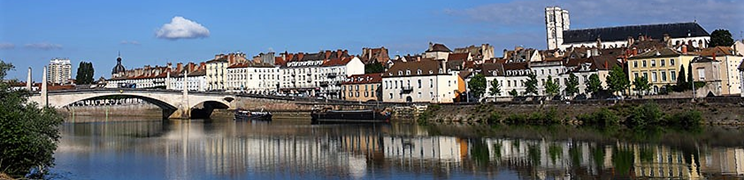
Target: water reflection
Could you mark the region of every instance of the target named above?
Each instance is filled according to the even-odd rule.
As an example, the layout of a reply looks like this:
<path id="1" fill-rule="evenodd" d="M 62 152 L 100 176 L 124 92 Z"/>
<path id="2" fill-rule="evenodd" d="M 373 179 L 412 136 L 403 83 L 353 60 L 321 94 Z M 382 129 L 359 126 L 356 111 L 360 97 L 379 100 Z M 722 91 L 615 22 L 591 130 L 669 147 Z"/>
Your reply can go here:
<path id="1" fill-rule="evenodd" d="M 212 179 L 216 178 L 237 179 L 277 178 L 283 179 L 300 177 L 314 179 L 340 178 L 345 179 L 410 178 L 531 179 L 565 179 L 668 178 L 697 179 L 709 177 L 744 177 L 744 147 L 739 140 L 722 141 L 728 143 L 720 146 L 704 142 L 720 135 L 720 131 L 703 130 L 701 139 L 691 139 L 687 141 L 653 142 L 631 142 L 612 138 L 578 137 L 572 134 L 586 135 L 587 131 L 568 129 L 569 135 L 543 130 L 517 130 L 524 134 L 544 134 L 536 137 L 522 136 L 517 133 L 506 132 L 514 136 L 499 134 L 500 130 L 485 130 L 479 126 L 457 125 L 441 125 L 437 127 L 427 127 L 405 124 L 379 125 L 311 125 L 307 122 L 275 121 L 270 123 L 192 120 L 188 121 L 159 121 L 84 123 L 70 123 L 63 126 L 63 137 L 56 154 L 57 167 L 52 171 L 70 179 Z M 480 131 L 494 131 L 485 135 L 472 134 Z M 743 133 L 736 131 L 725 131 L 724 135 Z"/>

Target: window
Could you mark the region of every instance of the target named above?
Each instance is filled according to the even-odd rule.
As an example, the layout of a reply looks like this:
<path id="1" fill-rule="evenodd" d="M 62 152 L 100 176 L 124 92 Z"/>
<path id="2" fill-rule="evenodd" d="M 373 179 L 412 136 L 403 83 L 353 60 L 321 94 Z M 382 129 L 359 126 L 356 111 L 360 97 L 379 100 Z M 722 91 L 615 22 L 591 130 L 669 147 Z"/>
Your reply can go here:
<path id="1" fill-rule="evenodd" d="M 637 75 L 639 75 L 636 71 L 634 74 L 634 79 L 640 77 Z"/>
<path id="2" fill-rule="evenodd" d="M 699 80 L 705 80 L 705 69 L 703 68 L 698 68 L 697 70 L 699 78 Z"/>
<path id="3" fill-rule="evenodd" d="M 430 98 L 433 98 L 433 92 L 430 92 Z"/>
<path id="4" fill-rule="evenodd" d="M 418 94 L 418 98 L 422 98 L 422 94 L 419 90 Z"/>
<path id="5" fill-rule="evenodd" d="M 671 80 L 674 81 L 676 81 L 677 76 L 676 75 L 675 71 L 670 71 Z"/>
<path id="6" fill-rule="evenodd" d="M 648 78 L 648 75 L 645 71 L 643 74 L 643 77 Z"/>
<path id="7" fill-rule="evenodd" d="M 511 81 L 507 81 L 507 87 L 511 87 Z"/>
<path id="8" fill-rule="evenodd" d="M 642 67 L 646 67 L 647 65 L 646 60 L 643 60 L 642 63 Z"/>
<path id="9" fill-rule="evenodd" d="M 430 79 L 430 88 L 433 88 L 433 79 Z"/>
<path id="10" fill-rule="evenodd" d="M 651 67 L 655 67 L 656 65 L 656 60 L 651 60 Z"/>
<path id="11" fill-rule="evenodd" d="M 663 59 L 661 59 L 660 62 L 661 63 L 660 66 L 663 67 L 665 66 L 665 60 Z"/>
<path id="12" fill-rule="evenodd" d="M 398 83 L 399 82 L 395 81 L 395 86 L 393 87 L 397 89 L 398 87 Z"/>
<path id="13" fill-rule="evenodd" d="M 661 81 L 663 82 L 667 81 L 667 78 L 666 73 L 667 72 L 663 71 L 659 73 L 661 73 Z"/>
<path id="14" fill-rule="evenodd" d="M 670 65 L 673 66 L 675 65 L 675 60 L 674 59 L 670 59 Z"/>
<path id="15" fill-rule="evenodd" d="M 393 99 L 393 93 L 389 93 L 389 99 Z"/>
<path id="16" fill-rule="evenodd" d="M 448 86 L 451 86 L 452 83 L 450 83 L 452 82 L 448 80 Z"/>
<path id="17" fill-rule="evenodd" d="M 421 79 L 418 79 L 418 88 L 422 88 L 422 83 Z"/>
<path id="18" fill-rule="evenodd" d="M 353 92 L 349 91 L 349 97 L 353 97 Z"/>
<path id="19" fill-rule="evenodd" d="M 657 82 L 657 72 L 652 72 L 652 80 L 653 82 Z"/>

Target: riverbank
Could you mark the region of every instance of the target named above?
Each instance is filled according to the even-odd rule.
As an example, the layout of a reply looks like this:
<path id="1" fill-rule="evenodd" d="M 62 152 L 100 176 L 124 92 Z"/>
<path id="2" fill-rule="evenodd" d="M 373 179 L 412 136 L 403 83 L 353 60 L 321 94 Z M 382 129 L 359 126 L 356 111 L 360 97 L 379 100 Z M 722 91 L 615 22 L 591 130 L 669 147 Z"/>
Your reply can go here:
<path id="1" fill-rule="evenodd" d="M 544 104 L 488 104 L 466 105 L 432 105 L 416 119 L 421 123 L 432 122 L 490 122 L 508 122 L 512 120 L 527 119 L 534 118 L 544 120 L 546 117 L 564 124 L 571 124 L 582 123 L 581 118 L 592 115 L 601 110 L 608 110 L 619 118 L 622 122 L 632 115 L 634 109 L 648 103 L 657 104 L 660 112 L 664 115 L 672 116 L 689 112 L 699 112 L 705 124 L 732 125 L 744 125 L 744 108 L 740 103 L 730 102 L 713 103 L 703 102 L 692 102 L 681 100 L 677 101 L 658 102 L 650 101 L 643 102 L 639 101 L 611 103 L 575 104 L 552 104 L 548 103 Z"/>

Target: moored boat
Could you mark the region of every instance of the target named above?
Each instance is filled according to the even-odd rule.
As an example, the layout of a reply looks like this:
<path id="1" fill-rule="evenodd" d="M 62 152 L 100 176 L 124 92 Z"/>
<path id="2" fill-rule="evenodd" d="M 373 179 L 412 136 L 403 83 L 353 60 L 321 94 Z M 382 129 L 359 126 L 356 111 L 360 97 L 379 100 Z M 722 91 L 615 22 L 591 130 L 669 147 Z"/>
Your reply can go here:
<path id="1" fill-rule="evenodd" d="M 388 111 L 384 111 L 368 109 L 362 110 L 331 110 L 325 109 L 323 110 L 315 110 L 311 112 L 312 122 L 315 123 L 390 123 L 391 113 Z"/>
<path id="2" fill-rule="evenodd" d="M 234 116 L 234 120 L 254 120 L 267 121 L 271 121 L 272 119 L 272 115 L 270 112 L 262 111 L 252 111 L 241 109 L 237 109 Z"/>

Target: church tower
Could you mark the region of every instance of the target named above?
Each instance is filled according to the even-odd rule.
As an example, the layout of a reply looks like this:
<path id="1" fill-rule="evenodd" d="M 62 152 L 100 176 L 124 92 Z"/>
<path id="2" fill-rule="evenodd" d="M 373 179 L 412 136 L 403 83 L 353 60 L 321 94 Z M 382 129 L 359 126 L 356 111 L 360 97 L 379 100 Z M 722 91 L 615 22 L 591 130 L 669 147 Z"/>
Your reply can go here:
<path id="1" fill-rule="evenodd" d="M 564 10 L 557 6 L 549 7 L 545 8 L 545 17 L 547 37 L 547 49 L 551 50 L 559 48 L 563 43 L 563 31 L 569 30 L 570 24 L 569 14 L 568 10 Z"/>

